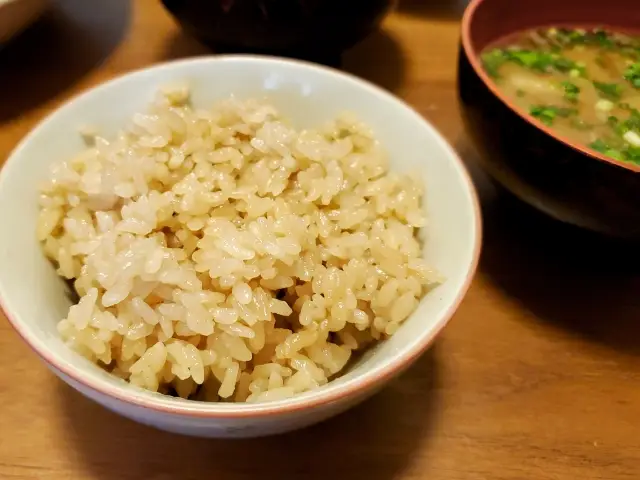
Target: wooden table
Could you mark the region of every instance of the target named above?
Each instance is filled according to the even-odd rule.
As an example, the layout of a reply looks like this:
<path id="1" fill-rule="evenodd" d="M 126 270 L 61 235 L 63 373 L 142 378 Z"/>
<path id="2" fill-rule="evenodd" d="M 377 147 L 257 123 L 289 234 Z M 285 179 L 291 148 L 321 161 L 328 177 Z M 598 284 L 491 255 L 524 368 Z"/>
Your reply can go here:
<path id="1" fill-rule="evenodd" d="M 545 219 L 496 190 L 474 166 L 474 154 L 462 129 L 455 91 L 457 39 L 462 3 L 451 0 L 407 0 L 378 33 L 346 55 L 345 68 L 399 94 L 433 122 L 459 150 L 471 168 L 482 196 L 486 225 L 485 246 L 479 271 L 464 303 L 434 348 L 408 373 L 368 403 L 336 419 L 298 433 L 263 440 L 219 441 L 184 438 L 159 432 L 118 417 L 87 400 L 56 379 L 14 333 L 4 319 L 0 321 L 0 479 L 176 480 L 181 479 L 289 479 L 570 480 L 634 480 L 640 478 L 640 272 L 638 248 L 596 238 Z M 40 119 L 71 96 L 123 72 L 173 58 L 206 53 L 195 41 L 183 35 L 155 0 L 105 0 L 101 1 L 63 0 L 60 11 L 0 54 L 0 159 L 4 158 L 20 138 Z"/>

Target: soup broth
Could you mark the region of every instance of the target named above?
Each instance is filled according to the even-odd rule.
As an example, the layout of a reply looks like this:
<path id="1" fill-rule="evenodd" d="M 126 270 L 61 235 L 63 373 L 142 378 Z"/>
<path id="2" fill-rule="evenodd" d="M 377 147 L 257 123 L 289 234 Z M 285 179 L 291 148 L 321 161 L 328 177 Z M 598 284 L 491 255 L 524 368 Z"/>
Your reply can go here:
<path id="1" fill-rule="evenodd" d="M 514 104 L 553 129 L 560 135 L 571 141 L 585 145 L 596 151 L 616 160 L 640 165 L 640 39 L 600 29 L 591 30 L 547 28 L 526 31 L 484 51 L 481 57 L 485 70 L 494 80 L 499 88 Z"/>

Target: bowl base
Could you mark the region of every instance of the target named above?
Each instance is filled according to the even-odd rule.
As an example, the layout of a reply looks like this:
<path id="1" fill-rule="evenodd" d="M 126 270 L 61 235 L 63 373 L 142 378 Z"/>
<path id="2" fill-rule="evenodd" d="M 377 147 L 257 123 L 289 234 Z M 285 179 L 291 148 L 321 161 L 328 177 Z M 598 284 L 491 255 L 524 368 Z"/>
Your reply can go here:
<path id="1" fill-rule="evenodd" d="M 483 168 L 493 183 L 504 193 L 535 211 L 545 215 L 554 221 L 590 234 L 623 240 L 640 240 L 640 233 L 635 229 L 629 229 L 622 225 L 605 223 L 591 216 L 587 212 L 569 208 L 568 206 L 547 195 L 542 191 L 535 188 L 525 182 L 514 177 L 505 176 L 500 173 L 491 165 L 486 162 L 482 162 Z"/>

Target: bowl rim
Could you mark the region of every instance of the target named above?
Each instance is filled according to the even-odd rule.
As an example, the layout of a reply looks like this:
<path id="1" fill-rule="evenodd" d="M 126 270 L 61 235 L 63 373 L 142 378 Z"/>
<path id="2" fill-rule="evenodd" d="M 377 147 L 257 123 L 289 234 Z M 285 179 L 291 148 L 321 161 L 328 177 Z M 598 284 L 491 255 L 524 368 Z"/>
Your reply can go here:
<path id="1" fill-rule="evenodd" d="M 459 290 L 432 329 L 410 349 L 393 357 L 387 362 L 355 377 L 334 390 L 316 390 L 314 396 L 308 397 L 299 395 L 283 400 L 255 404 L 241 403 L 199 402 L 173 398 L 167 399 L 165 395 L 154 398 L 154 394 L 141 396 L 131 395 L 130 384 L 114 385 L 85 375 L 83 369 L 59 360 L 54 352 L 46 348 L 40 349 L 31 339 L 25 324 L 10 314 L 4 300 L 0 295 L 0 307 L 13 328 L 28 346 L 46 363 L 72 380 L 94 392 L 135 407 L 142 407 L 156 412 L 198 418 L 236 419 L 264 417 L 270 415 L 282 415 L 322 406 L 362 393 L 370 391 L 402 371 L 417 359 L 427 349 L 453 316 L 467 293 L 478 266 L 482 242 L 483 231 L 480 204 L 477 192 L 467 168 L 456 151 L 435 127 L 404 101 L 371 82 L 332 68 L 303 61 L 257 55 L 209 55 L 188 59 L 176 60 L 134 70 L 115 77 L 86 90 L 70 98 L 34 126 L 9 154 L 0 172 L 0 184 L 8 166 L 12 164 L 22 150 L 45 124 L 54 121 L 58 113 L 77 101 L 127 81 L 132 76 L 148 74 L 180 65 L 216 62 L 256 62 L 277 65 L 285 64 L 298 68 L 336 77 L 342 81 L 347 81 L 369 91 L 383 100 L 403 109 L 435 134 L 437 140 L 460 172 L 463 186 L 471 202 L 474 237 L 471 258 Z"/>
<path id="2" fill-rule="evenodd" d="M 502 93 L 492 78 L 487 74 L 482 66 L 479 53 L 475 48 L 471 38 L 471 32 L 474 21 L 474 16 L 479 8 L 486 0 L 471 0 L 463 14 L 461 25 L 461 41 L 464 52 L 475 73 L 479 76 L 483 83 L 490 91 L 497 98 L 513 112 L 532 126 L 565 145 L 592 159 L 604 162 L 617 167 L 634 172 L 640 172 L 640 165 L 616 160 L 599 153 L 585 145 L 569 140 L 558 134 L 554 130 L 535 118 L 527 114 Z M 615 30 L 615 26 L 603 25 L 606 29 Z"/>

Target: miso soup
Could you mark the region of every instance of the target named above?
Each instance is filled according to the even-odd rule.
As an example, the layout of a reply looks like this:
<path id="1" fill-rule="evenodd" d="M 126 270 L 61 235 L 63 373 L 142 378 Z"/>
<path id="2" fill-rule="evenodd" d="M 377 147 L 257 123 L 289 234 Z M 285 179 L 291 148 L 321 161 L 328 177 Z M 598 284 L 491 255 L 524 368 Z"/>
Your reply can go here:
<path id="1" fill-rule="evenodd" d="M 481 56 L 485 70 L 494 80 L 501 91 L 516 105 L 554 130 L 569 141 L 579 143 L 616 160 L 640 165 L 640 39 L 614 32 L 597 29 L 591 30 L 555 28 L 546 28 L 526 31 L 484 51 Z"/>

